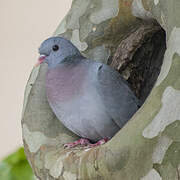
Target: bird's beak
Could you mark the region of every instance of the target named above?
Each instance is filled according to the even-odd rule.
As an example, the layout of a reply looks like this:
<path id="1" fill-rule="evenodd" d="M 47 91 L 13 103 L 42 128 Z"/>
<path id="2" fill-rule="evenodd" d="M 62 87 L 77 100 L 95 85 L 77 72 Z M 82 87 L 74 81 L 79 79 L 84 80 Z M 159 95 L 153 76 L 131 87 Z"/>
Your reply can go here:
<path id="1" fill-rule="evenodd" d="M 39 56 L 38 61 L 35 65 L 35 67 L 39 66 L 42 62 L 43 63 L 46 57 L 46 55 L 40 55 L 40 58 Z"/>

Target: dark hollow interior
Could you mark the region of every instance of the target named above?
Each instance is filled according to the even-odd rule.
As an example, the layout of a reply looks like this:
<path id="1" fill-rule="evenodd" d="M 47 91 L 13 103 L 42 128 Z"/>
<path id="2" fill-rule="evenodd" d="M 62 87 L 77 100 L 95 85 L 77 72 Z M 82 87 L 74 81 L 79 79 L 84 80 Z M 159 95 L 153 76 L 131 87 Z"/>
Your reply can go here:
<path id="1" fill-rule="evenodd" d="M 110 65 L 115 67 L 125 78 L 128 81 L 131 88 L 134 92 L 136 95 L 142 102 L 143 103 L 151 91 L 157 79 L 160 72 L 166 48 L 166 34 L 164 30 L 158 25 L 159 26 L 156 25 L 154 30 L 153 31 L 154 27 L 150 27 L 152 29 L 147 31 L 147 27 L 145 31 L 141 29 L 141 33 L 145 32 L 140 41 L 139 40 L 139 45 L 137 44 L 138 40 L 137 39 L 139 35 L 138 33 L 134 33 L 134 37 L 129 37 L 131 38 L 130 42 L 125 40 L 122 46 L 120 44 L 119 48 L 121 48 L 120 52 L 116 51 L 116 56 L 119 56 L 119 58 L 115 58 L 117 62 L 113 64 L 113 60 L 109 63 Z M 132 56 L 130 57 L 122 58 L 122 56 L 124 56 L 122 52 L 123 51 L 121 47 L 128 47 L 131 46 L 130 50 L 129 51 L 126 56 Z M 132 38 L 136 39 L 135 40 L 135 45 L 132 42 Z M 118 68 L 117 69 L 119 63 L 120 64 L 122 65 Z M 133 47 L 137 47 L 135 49 L 133 52 Z M 132 43 L 131 45 L 128 44 Z M 128 78 L 127 76 L 128 73 Z"/>

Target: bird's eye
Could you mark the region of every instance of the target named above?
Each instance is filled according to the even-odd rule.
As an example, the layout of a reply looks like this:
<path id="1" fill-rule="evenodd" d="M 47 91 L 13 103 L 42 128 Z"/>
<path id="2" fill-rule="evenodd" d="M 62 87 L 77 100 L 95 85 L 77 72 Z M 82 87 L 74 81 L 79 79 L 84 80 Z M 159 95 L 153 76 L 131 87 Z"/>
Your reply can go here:
<path id="1" fill-rule="evenodd" d="M 57 51 L 59 48 L 59 46 L 58 45 L 54 45 L 52 48 L 53 51 Z"/>

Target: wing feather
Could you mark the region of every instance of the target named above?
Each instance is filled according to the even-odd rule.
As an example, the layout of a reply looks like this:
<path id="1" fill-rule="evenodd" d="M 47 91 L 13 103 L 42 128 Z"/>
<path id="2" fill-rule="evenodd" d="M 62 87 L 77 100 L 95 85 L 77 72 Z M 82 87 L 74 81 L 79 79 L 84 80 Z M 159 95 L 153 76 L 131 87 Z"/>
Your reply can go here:
<path id="1" fill-rule="evenodd" d="M 139 105 L 139 101 L 129 87 L 127 82 L 123 78 L 120 74 L 109 66 L 102 64 L 98 69 L 98 74 L 97 72 L 98 80 L 98 87 L 99 93 L 104 103 L 107 112 L 111 117 L 114 122 L 121 128 L 132 116 L 138 109 Z"/>

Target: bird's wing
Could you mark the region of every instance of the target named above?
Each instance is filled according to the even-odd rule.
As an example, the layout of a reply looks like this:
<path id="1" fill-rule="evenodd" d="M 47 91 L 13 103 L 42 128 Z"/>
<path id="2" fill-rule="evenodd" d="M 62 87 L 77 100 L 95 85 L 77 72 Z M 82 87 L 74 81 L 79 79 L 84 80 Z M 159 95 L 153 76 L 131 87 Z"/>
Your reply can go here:
<path id="1" fill-rule="evenodd" d="M 129 87 L 128 84 L 118 72 L 113 69 L 109 66 L 102 64 L 98 69 L 97 75 L 98 83 L 97 88 L 100 95 L 104 103 L 107 112 L 111 117 L 114 122 L 121 128 L 132 116 L 137 110 L 139 105 L 139 101 Z"/>

